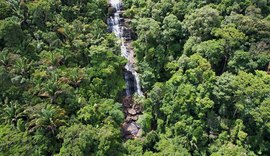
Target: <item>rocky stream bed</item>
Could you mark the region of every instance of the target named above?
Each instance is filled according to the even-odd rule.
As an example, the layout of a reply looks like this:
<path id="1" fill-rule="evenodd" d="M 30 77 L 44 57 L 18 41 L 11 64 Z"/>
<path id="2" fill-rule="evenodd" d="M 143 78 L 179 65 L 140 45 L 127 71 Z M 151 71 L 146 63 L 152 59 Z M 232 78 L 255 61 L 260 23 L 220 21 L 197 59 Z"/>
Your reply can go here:
<path id="1" fill-rule="evenodd" d="M 141 89 L 139 78 L 136 68 L 134 53 L 132 46 L 132 42 L 134 33 L 129 26 L 130 20 L 124 17 L 123 15 L 125 11 L 124 8 L 124 4 L 119 0 L 110 0 L 108 3 L 108 17 L 107 22 L 108 26 L 108 30 L 113 33 L 118 37 L 121 42 L 121 55 L 126 58 L 129 62 L 125 65 L 124 72 L 124 76 L 126 83 L 126 88 L 125 95 L 122 102 L 123 107 L 123 111 L 125 115 L 125 119 L 122 125 L 123 137 L 126 139 L 132 139 L 140 137 L 142 133 L 142 130 L 139 124 L 136 123 L 139 117 L 142 113 L 142 107 L 139 105 L 134 103 L 133 99 L 133 95 L 136 94 L 140 96 L 143 96 Z"/>

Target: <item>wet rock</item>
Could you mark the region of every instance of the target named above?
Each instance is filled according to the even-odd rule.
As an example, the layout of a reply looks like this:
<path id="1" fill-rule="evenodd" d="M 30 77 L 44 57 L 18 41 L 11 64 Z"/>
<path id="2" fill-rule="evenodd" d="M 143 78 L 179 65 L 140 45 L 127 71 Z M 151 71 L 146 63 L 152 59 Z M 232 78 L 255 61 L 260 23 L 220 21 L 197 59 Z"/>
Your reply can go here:
<path id="1" fill-rule="evenodd" d="M 126 122 L 130 122 L 139 120 L 138 119 L 138 115 L 133 116 L 129 115 L 126 117 L 125 123 Z"/>
<path id="2" fill-rule="evenodd" d="M 125 109 L 123 110 L 124 114 L 126 114 L 127 116 L 128 112 L 126 109 Z"/>
<path id="3" fill-rule="evenodd" d="M 138 114 L 142 112 L 142 106 L 137 104 L 132 107 L 136 110 L 137 115 Z"/>
<path id="4" fill-rule="evenodd" d="M 133 122 L 129 124 L 126 130 L 130 133 L 130 134 L 135 135 L 138 133 L 139 129 L 136 123 L 134 122 Z"/>
<path id="5" fill-rule="evenodd" d="M 133 121 L 132 120 L 130 117 L 126 117 L 124 121 L 125 123 L 129 123 Z"/>
<path id="6" fill-rule="evenodd" d="M 136 115 L 137 114 L 135 109 L 131 108 L 129 108 L 127 109 L 129 114 L 134 115 Z"/>
<path id="7" fill-rule="evenodd" d="M 127 96 L 123 99 L 123 103 L 122 101 L 124 108 L 131 108 L 133 102 L 132 101 L 132 97 L 131 96 Z"/>
<path id="8" fill-rule="evenodd" d="M 142 113 L 142 106 L 138 104 L 135 104 L 133 100 L 132 96 L 125 96 L 127 97 L 123 98 L 123 111 L 125 114 L 125 118 L 124 122 L 122 126 L 124 138 L 127 139 L 132 139 L 140 137 L 142 134 L 142 130 L 138 124 L 136 122 L 140 116 L 138 115 Z"/>
<path id="9" fill-rule="evenodd" d="M 137 121 L 138 119 L 138 115 L 134 115 L 136 116 L 131 116 L 131 118 L 133 121 Z"/>
<path id="10" fill-rule="evenodd" d="M 140 137 L 142 135 L 142 131 L 141 129 L 136 122 L 131 122 L 129 123 L 124 123 L 122 127 L 123 129 L 123 134 L 126 139 L 133 139 L 137 137 Z"/>

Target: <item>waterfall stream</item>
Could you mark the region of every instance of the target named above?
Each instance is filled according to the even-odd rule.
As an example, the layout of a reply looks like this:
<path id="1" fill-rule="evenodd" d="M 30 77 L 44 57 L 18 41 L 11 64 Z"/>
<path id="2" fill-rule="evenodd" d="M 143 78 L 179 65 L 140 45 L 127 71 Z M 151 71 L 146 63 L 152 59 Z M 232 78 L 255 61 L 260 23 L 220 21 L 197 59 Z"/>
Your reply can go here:
<path id="1" fill-rule="evenodd" d="M 134 55 L 134 51 L 132 47 L 132 30 L 128 27 L 127 23 L 128 19 L 124 18 L 123 15 L 124 11 L 123 7 L 121 0 L 109 0 L 109 4 L 108 9 L 109 16 L 107 20 L 107 23 L 109 27 L 109 31 L 114 33 L 121 41 L 121 56 L 125 57 L 128 61 L 125 67 L 124 77 L 126 82 L 126 95 L 123 101 L 123 110 L 125 114 L 125 120 L 122 126 L 124 138 L 129 139 L 133 138 L 140 137 L 142 131 L 140 127 L 136 122 L 138 120 L 139 116 L 142 112 L 141 106 L 137 104 L 134 104 L 132 96 L 134 94 L 138 94 L 139 96 L 143 96 L 143 93 L 141 89 L 138 73 L 136 71 L 135 60 Z"/>
<path id="2" fill-rule="evenodd" d="M 134 52 L 131 46 L 131 31 L 125 24 L 125 20 L 122 16 L 123 12 L 122 7 L 123 9 L 123 3 L 119 0 L 110 0 L 110 2 L 111 6 L 116 9 L 116 11 L 113 16 L 109 17 L 107 22 L 110 27 L 110 29 L 117 37 L 121 39 L 121 55 L 126 58 L 128 62 L 125 66 L 126 71 L 125 74 L 125 79 L 127 83 L 126 91 L 126 95 L 128 96 L 132 96 L 134 92 L 135 94 L 136 92 L 139 96 L 143 96 L 143 91 L 142 93 L 138 74 L 136 71 L 135 67 L 135 63 Z"/>

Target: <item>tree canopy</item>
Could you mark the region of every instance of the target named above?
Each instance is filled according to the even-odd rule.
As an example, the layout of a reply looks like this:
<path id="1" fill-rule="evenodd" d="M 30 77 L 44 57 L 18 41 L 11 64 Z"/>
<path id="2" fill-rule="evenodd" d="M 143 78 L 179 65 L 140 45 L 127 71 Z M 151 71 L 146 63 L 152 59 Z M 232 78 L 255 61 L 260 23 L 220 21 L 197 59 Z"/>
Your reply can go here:
<path id="1" fill-rule="evenodd" d="M 125 92 L 126 86 L 124 70 L 127 60 L 121 56 L 121 47 L 119 38 L 107 31 L 108 0 L 0 0 L 0 155 L 54 155 L 58 156 L 117 155 L 155 156 L 172 155 L 188 156 L 207 155 L 215 156 L 228 155 L 270 155 L 270 75 L 266 72 L 270 63 L 270 0 L 198 0 L 194 1 L 180 0 L 123 0 L 124 10 L 123 16 L 135 35 L 134 40 L 130 45 L 134 51 L 136 68 L 145 96 L 132 96 L 133 105 L 144 109 L 136 121 L 141 130 L 141 138 L 127 140 L 123 138 L 122 126 L 126 117 L 124 107 Z"/>

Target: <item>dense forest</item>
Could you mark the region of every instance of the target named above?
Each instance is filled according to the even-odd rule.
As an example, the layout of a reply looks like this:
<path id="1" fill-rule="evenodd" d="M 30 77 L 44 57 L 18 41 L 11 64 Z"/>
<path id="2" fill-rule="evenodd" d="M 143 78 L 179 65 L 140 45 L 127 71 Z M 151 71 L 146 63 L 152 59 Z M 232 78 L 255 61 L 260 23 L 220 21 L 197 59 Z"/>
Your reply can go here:
<path id="1" fill-rule="evenodd" d="M 122 104 L 126 83 L 124 77 L 124 67 L 127 61 L 121 54 L 119 39 L 114 34 L 109 32 L 106 20 L 108 16 L 108 0 L 0 0 L 0 155 L 29 156 L 49 155 L 63 156 L 104 155 L 116 156 L 120 155 L 171 156 L 202 155 L 223 156 L 270 155 L 270 74 L 270 42 L 270 0 L 123 0 L 125 11 L 124 16 L 131 20 L 130 26 L 136 35 L 132 45 L 135 51 L 137 70 L 144 96 L 133 95 L 133 102 L 142 106 L 143 112 L 137 121 L 143 130 L 141 137 L 126 140 L 123 136 L 121 126 L 125 117 Z"/>

